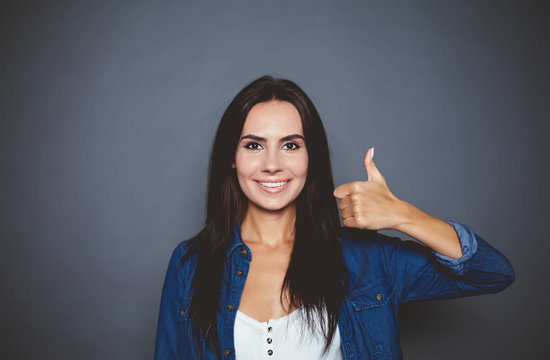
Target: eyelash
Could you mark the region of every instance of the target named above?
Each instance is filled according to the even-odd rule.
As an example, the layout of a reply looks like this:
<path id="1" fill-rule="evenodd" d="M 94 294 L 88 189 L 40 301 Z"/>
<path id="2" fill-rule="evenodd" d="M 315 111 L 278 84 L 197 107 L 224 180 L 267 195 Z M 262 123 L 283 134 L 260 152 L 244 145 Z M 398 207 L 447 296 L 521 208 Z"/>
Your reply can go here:
<path id="1" fill-rule="evenodd" d="M 289 151 L 293 151 L 298 150 L 301 146 L 293 142 L 290 142 L 286 143 L 282 146 L 292 145 L 295 147 L 292 149 L 288 149 Z M 256 145 L 261 146 L 259 143 L 255 142 L 248 142 L 244 147 L 249 150 L 259 150 L 250 148 L 250 145 Z"/>

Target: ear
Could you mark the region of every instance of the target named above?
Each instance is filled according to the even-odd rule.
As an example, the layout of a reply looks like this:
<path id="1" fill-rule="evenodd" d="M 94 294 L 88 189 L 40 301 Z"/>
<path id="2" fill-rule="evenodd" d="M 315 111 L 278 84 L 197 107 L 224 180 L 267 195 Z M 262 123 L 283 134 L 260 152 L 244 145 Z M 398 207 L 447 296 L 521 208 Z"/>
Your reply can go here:
<path id="1" fill-rule="evenodd" d="M 233 162 L 231 166 L 232 168 L 236 168 L 236 166 L 234 162 Z"/>

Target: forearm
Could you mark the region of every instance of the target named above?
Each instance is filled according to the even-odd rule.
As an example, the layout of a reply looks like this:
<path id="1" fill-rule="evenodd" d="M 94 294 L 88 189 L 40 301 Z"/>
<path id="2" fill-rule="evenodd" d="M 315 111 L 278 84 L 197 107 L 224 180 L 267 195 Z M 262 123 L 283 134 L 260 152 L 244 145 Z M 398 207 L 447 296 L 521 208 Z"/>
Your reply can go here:
<path id="1" fill-rule="evenodd" d="M 462 257 L 462 250 L 460 241 L 454 228 L 446 222 L 438 218 L 428 214 L 407 202 L 402 201 L 400 215 L 400 219 L 397 226 L 393 229 L 403 233 L 417 240 L 430 248 L 434 251 L 443 255 L 453 258 L 458 258 Z"/>

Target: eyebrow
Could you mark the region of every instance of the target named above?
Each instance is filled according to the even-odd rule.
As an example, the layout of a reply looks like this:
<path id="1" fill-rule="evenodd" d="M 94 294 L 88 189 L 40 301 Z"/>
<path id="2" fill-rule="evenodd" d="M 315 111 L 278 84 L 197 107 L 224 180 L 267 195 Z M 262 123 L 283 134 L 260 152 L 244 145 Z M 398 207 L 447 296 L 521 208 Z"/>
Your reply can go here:
<path id="1" fill-rule="evenodd" d="M 280 139 L 281 142 L 288 141 L 296 139 L 300 139 L 305 142 L 305 140 L 303 136 L 298 134 L 291 134 Z M 265 138 L 258 136 L 250 134 L 244 136 L 239 140 L 241 141 L 248 138 L 248 139 L 252 139 L 257 141 L 261 141 L 265 142 L 266 140 Z"/>

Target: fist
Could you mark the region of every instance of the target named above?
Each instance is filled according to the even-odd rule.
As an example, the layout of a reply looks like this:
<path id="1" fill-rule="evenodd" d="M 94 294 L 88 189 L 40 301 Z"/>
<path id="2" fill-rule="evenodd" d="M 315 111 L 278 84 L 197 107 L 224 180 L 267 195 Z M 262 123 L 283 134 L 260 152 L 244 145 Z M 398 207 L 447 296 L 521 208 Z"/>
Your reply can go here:
<path id="1" fill-rule="evenodd" d="M 366 181 L 356 181 L 338 186 L 334 191 L 334 195 L 339 201 L 338 207 L 345 226 L 354 228 L 375 230 L 386 229 L 395 229 L 399 224 L 403 215 L 404 207 L 403 202 L 393 195 L 389 189 L 385 179 L 376 166 L 373 159 L 374 155 L 374 148 L 370 148 L 366 153 L 364 159 L 364 164 L 368 180 Z"/>

